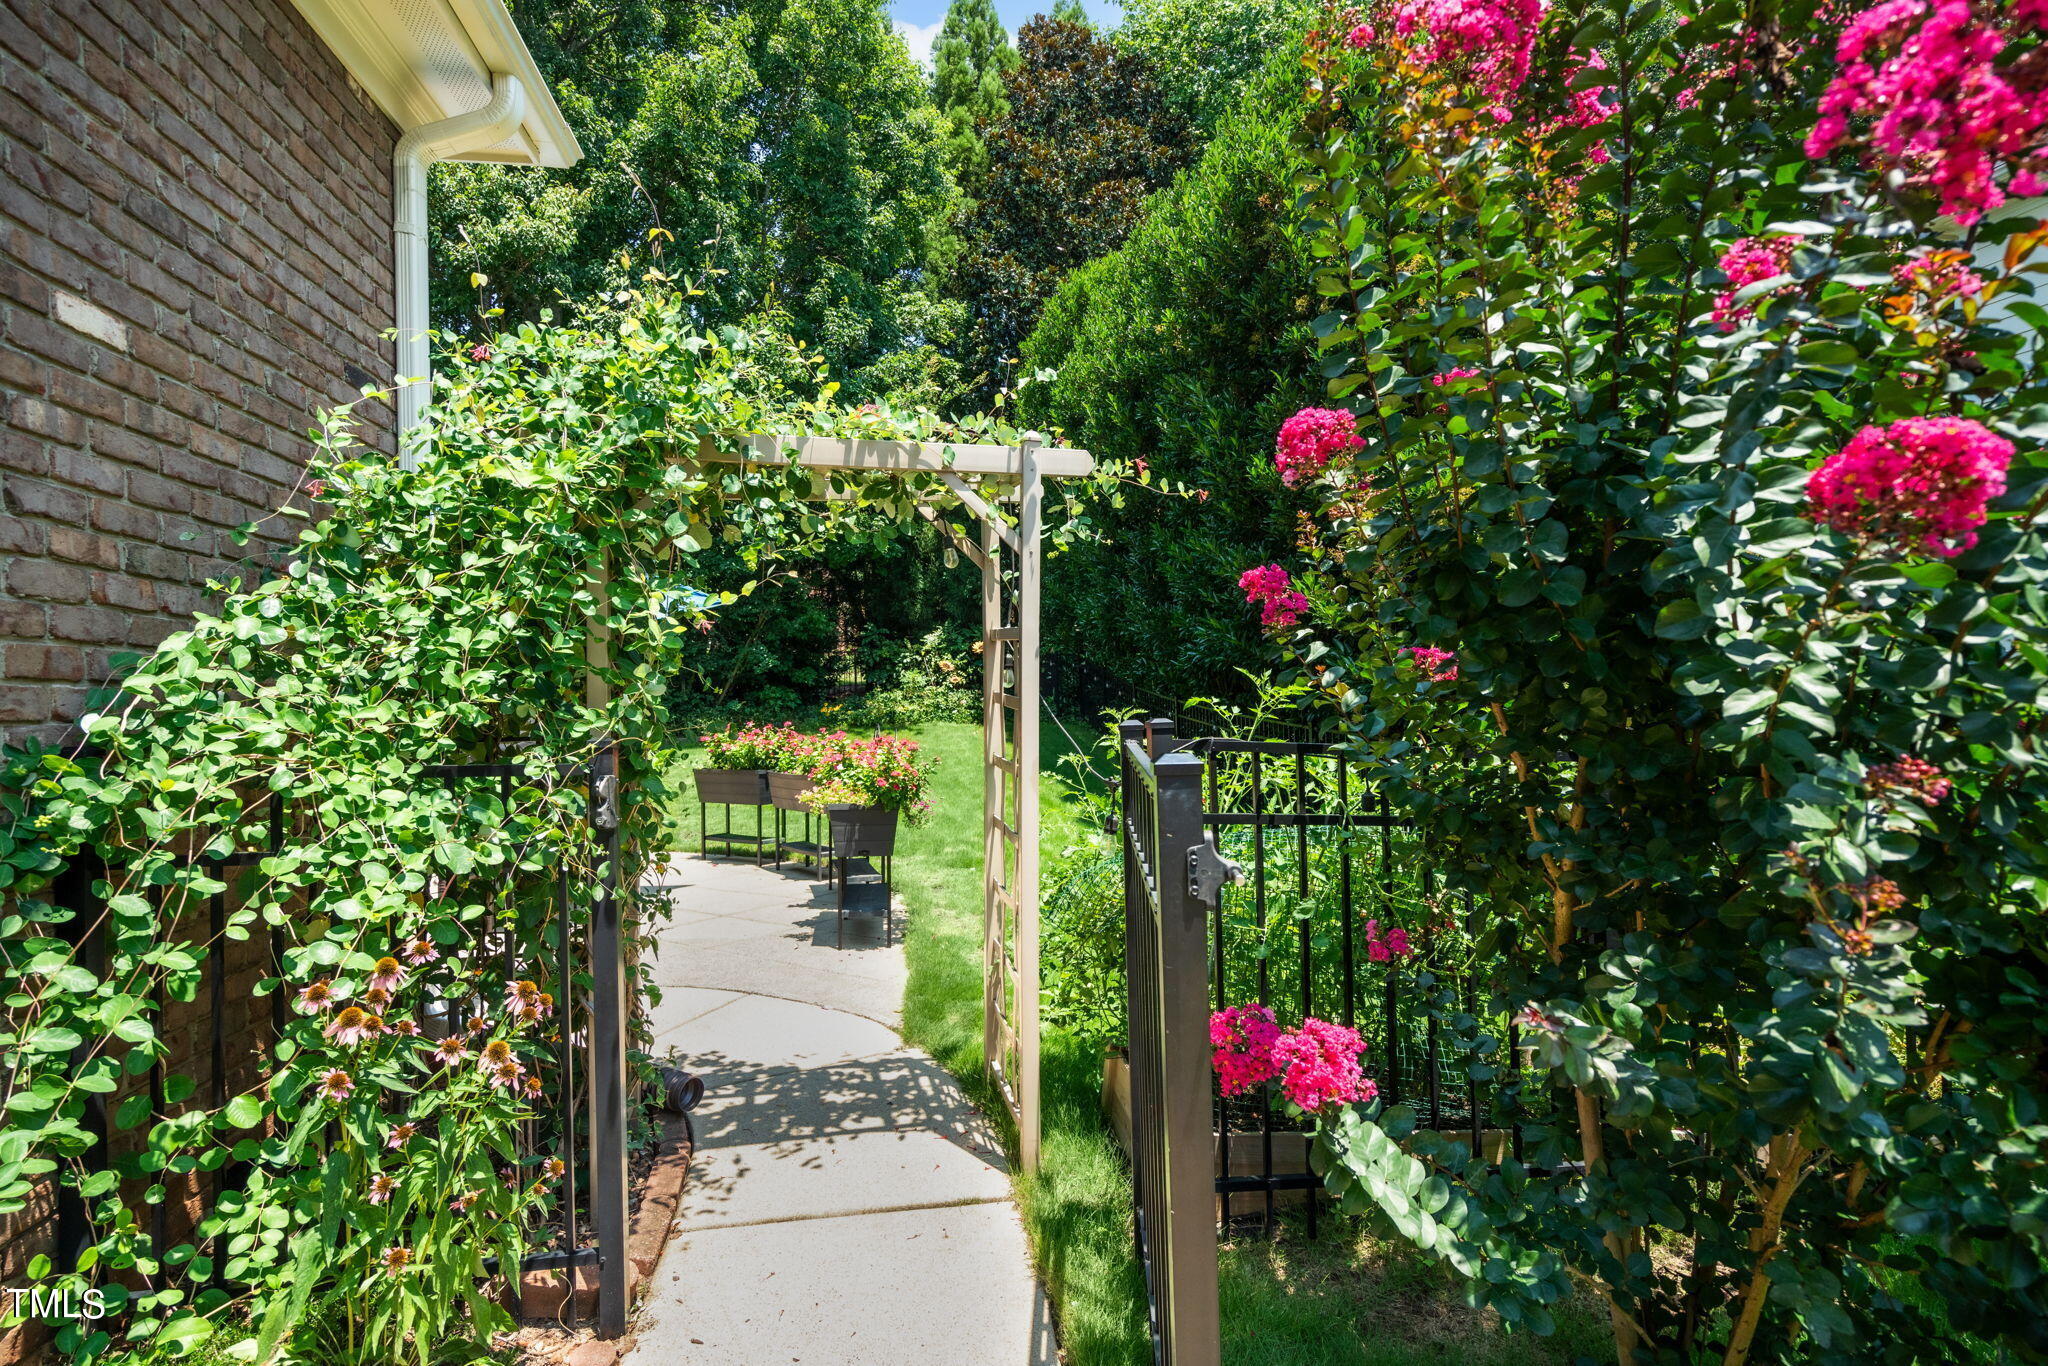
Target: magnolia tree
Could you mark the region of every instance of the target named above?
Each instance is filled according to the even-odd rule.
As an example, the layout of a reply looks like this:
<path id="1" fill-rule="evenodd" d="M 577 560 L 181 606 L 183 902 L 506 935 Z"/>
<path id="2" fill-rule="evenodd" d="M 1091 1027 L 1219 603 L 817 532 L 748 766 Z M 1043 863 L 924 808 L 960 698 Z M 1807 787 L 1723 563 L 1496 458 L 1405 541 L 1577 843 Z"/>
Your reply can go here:
<path id="1" fill-rule="evenodd" d="M 2035 0 L 1890 0 L 1860 15 L 1802 0 L 1544 8 L 1541 0 L 1391 0 L 1331 17 L 1310 39 L 1302 207 L 1316 252 L 1325 399 L 1278 433 L 1281 477 L 1316 496 L 1290 562 L 1251 568 L 1242 585 L 1294 670 L 1317 683 L 1349 739 L 1488 921 L 1493 995 L 1475 1014 L 1441 1011 L 1474 1079 L 1502 1081 L 1494 1123 L 1529 1122 L 1529 1161 L 1487 1165 L 1374 1102 L 1355 1073 L 1288 1089 L 1318 1119 L 1317 1164 L 1348 1208 L 1382 1210 L 1402 1233 L 1465 1273 L 1474 1299 L 1541 1333 L 1576 1278 L 1607 1298 L 1620 1361 L 1868 1361 L 2046 1354 L 2048 922 L 2048 777 L 2038 756 L 2048 669 L 2048 423 L 2034 252 L 2047 231 L 2009 202 L 2039 193 L 2048 140 L 2048 7 Z M 1322 1035 L 1278 1055 L 1260 1022 L 1225 1021 L 1218 1046 L 1282 1059 L 1225 1072 L 1232 1085 L 1280 1075 Z"/>

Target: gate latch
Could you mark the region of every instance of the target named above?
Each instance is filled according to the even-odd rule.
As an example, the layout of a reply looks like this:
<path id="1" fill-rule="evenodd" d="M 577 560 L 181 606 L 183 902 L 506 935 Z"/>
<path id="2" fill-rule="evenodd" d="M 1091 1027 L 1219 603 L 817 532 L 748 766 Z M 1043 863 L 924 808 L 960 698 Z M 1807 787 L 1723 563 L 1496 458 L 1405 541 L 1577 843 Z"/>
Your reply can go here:
<path id="1" fill-rule="evenodd" d="M 591 823 L 596 829 L 607 832 L 617 829 L 619 825 L 619 814 L 617 800 L 617 780 L 615 775 L 607 774 L 598 778 L 594 786 L 596 799 L 591 815 Z"/>
<path id="2" fill-rule="evenodd" d="M 1223 885 L 1240 882 L 1244 876 L 1242 866 L 1221 855 L 1210 839 L 1206 838 L 1188 849 L 1188 890 L 1192 898 L 1214 907 Z"/>

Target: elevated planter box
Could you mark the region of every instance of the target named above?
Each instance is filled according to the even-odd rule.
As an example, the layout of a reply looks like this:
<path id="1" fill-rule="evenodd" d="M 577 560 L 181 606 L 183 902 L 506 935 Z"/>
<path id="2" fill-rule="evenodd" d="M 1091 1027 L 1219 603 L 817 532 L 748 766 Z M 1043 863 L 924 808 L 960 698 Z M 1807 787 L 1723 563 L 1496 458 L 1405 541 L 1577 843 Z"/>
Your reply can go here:
<path id="1" fill-rule="evenodd" d="M 798 800 L 815 785 L 815 780 L 804 774 L 770 771 L 765 775 L 771 803 L 776 812 L 775 862 L 779 865 L 787 857 L 792 856 L 811 863 L 820 876 L 829 863 L 825 846 L 814 829 L 815 815 Z M 799 825 L 790 818 L 800 814 L 802 838 L 792 838 L 793 829 Z"/>
<path id="2" fill-rule="evenodd" d="M 697 768 L 692 772 L 701 804 L 762 806 L 770 803 L 768 780 L 772 775 L 765 770 Z"/>
<path id="3" fill-rule="evenodd" d="M 775 838 L 767 830 L 761 812 L 770 803 L 766 770 L 697 768 L 692 771 L 700 803 L 700 854 L 708 856 L 708 844 L 719 843 L 728 846 L 746 846 L 753 849 L 757 863 L 763 861 Z M 750 833 L 731 829 L 732 809 L 736 806 L 752 807 L 755 812 L 755 829 Z M 715 804 L 724 809 L 723 830 L 714 832 L 709 829 L 708 808 Z"/>
<path id="4" fill-rule="evenodd" d="M 764 774 L 771 804 L 779 811 L 796 812 L 807 810 L 800 801 L 801 795 L 816 786 L 815 780 L 803 774 L 774 771 L 769 771 Z"/>
<path id="5" fill-rule="evenodd" d="M 899 822 L 897 812 L 883 807 L 836 804 L 826 807 L 827 851 L 836 875 L 837 943 L 844 947 L 844 921 L 847 914 L 879 913 L 884 918 L 884 947 L 893 940 L 893 850 Z"/>

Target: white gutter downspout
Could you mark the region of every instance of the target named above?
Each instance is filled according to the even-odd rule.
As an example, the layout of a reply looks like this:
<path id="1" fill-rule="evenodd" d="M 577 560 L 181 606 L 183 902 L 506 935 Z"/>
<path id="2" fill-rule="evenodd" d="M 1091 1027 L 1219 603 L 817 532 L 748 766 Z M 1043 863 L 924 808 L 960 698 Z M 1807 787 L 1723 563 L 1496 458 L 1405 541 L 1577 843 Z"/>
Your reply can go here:
<path id="1" fill-rule="evenodd" d="M 430 327 L 427 227 L 428 166 L 434 161 L 502 143 L 522 123 L 528 106 L 524 85 L 513 75 L 494 73 L 492 99 L 474 111 L 414 127 L 400 137 L 393 154 L 394 177 L 397 395 L 400 466 L 415 468 L 419 454 L 412 434 L 431 392 L 431 357 L 426 333 Z"/>

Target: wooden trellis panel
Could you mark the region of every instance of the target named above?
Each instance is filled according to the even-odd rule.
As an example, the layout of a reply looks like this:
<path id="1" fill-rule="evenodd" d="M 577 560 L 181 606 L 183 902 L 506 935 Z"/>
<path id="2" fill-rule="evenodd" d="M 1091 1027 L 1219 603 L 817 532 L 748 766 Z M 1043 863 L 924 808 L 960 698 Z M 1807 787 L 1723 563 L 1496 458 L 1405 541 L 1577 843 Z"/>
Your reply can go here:
<path id="1" fill-rule="evenodd" d="M 984 1056 L 1017 1122 L 1020 1160 L 1027 1171 L 1036 1169 L 1039 1144 L 1039 809 L 1038 782 L 1043 483 L 1034 445 L 1020 447 L 1016 526 L 1012 537 L 994 516 L 983 519 L 984 799 Z"/>

